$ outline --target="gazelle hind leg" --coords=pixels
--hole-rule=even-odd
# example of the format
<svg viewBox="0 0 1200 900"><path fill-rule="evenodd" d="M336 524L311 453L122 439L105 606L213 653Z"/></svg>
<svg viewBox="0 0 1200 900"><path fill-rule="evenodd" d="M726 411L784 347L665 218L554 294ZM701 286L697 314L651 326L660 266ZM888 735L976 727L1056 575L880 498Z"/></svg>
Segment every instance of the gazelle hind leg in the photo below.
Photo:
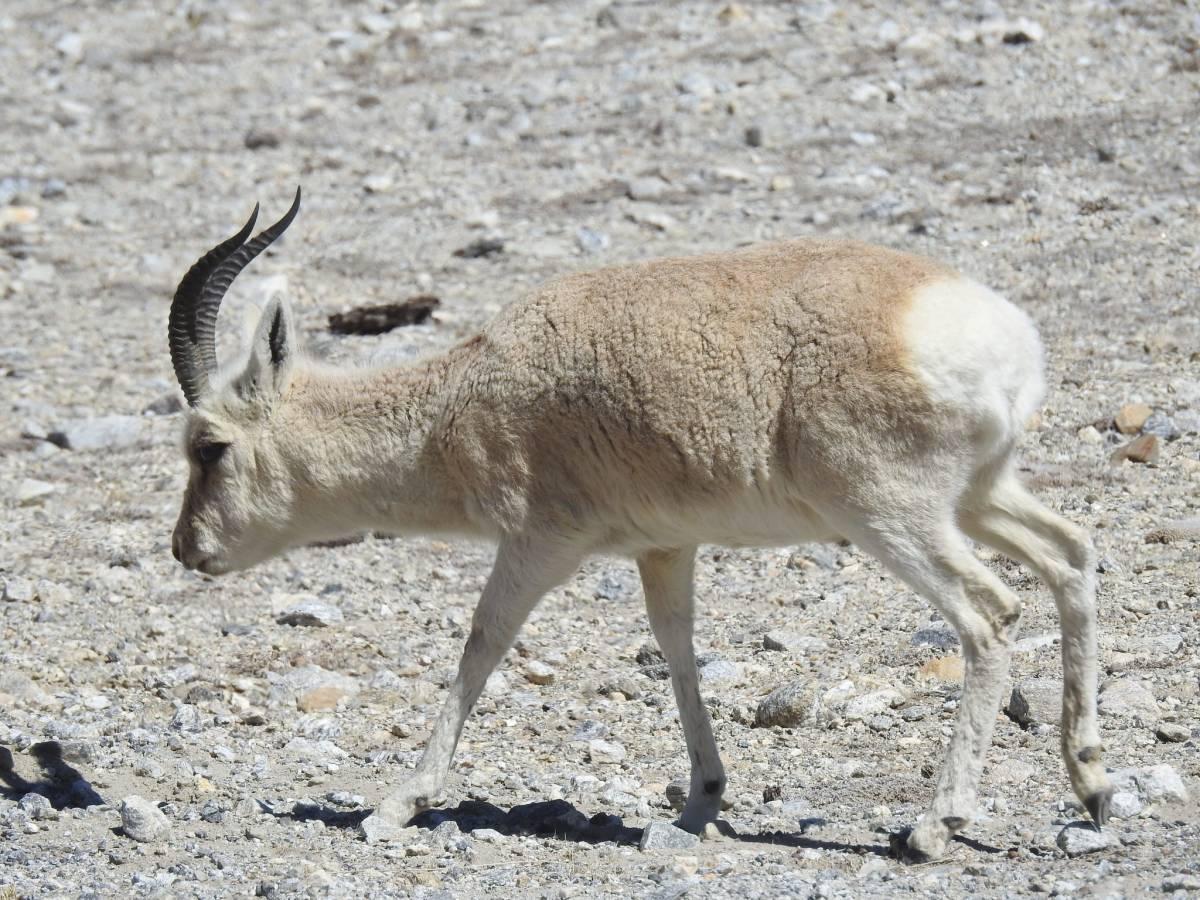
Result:
<svg viewBox="0 0 1200 900"><path fill-rule="evenodd" d="M1107 819L1112 790L1102 759L1102 748L1097 719L1098 668L1095 569L1095 552L1086 532L1052 512L1026 491L1013 475L1007 471L983 491L969 498L959 515L965 531L975 539L1028 566L1053 592L1060 620L1064 681L1061 735L1063 756L1074 791L1099 826Z"/></svg>
<svg viewBox="0 0 1200 900"><path fill-rule="evenodd" d="M647 610L652 630L667 662L691 765L690 792L679 822L679 827L696 834L718 817L726 778L712 730L710 718L701 696L693 644L694 610L693 583L695 546L680 550L656 550L641 555L637 561L644 588Z"/></svg>
<svg viewBox="0 0 1200 900"><path fill-rule="evenodd" d="M925 861L942 855L949 840L975 816L978 782L1006 684L1011 654L1008 631L1020 616L1020 603L1016 596L975 557L968 543L955 526L951 512L931 519L923 511L898 511L882 522L878 516L846 516L838 522L846 536L873 555L889 570L936 607L961 636L966 671L955 727L930 807L910 833L898 837L895 850L908 861Z"/></svg>

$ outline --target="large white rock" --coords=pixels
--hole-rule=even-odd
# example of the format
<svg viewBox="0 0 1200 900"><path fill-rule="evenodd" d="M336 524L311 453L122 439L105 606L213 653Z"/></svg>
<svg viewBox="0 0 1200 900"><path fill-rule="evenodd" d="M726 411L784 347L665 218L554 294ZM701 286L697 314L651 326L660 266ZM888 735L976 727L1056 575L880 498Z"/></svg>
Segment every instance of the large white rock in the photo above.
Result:
<svg viewBox="0 0 1200 900"><path fill-rule="evenodd" d="M169 821L160 809L152 802L135 794L123 800L120 809L123 831L130 838L139 842L150 842L160 839L171 829Z"/></svg>

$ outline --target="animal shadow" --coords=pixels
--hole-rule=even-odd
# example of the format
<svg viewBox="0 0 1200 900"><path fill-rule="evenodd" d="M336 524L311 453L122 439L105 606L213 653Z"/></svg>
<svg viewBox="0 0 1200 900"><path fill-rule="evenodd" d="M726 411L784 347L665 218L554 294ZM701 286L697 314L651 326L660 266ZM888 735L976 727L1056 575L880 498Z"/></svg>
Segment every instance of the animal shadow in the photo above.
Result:
<svg viewBox="0 0 1200 900"><path fill-rule="evenodd" d="M16 770L12 753L7 747L0 747L0 795L10 800L17 800L29 793L39 794L47 798L55 809L82 808L106 803L82 774L63 759L62 746L56 741L45 741L33 745L29 752L35 759L42 771L43 777L35 781L26 780Z"/></svg>

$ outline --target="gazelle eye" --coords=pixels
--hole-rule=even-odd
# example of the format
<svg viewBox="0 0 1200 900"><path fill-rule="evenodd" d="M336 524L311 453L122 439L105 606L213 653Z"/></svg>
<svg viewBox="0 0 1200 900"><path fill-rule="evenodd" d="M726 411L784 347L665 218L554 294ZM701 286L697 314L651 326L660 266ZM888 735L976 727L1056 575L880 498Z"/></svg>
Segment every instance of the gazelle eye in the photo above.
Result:
<svg viewBox="0 0 1200 900"><path fill-rule="evenodd" d="M228 443L209 442L201 444L197 446L195 451L197 459L202 465L212 465L219 461L228 447Z"/></svg>

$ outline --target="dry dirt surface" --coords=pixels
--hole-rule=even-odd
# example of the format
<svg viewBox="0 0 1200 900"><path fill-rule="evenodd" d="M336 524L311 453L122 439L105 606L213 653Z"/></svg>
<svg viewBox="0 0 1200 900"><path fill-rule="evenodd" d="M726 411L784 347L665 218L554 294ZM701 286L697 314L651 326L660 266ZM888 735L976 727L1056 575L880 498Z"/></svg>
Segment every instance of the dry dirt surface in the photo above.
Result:
<svg viewBox="0 0 1200 900"><path fill-rule="evenodd" d="M1134 897L1200 888L1197 508L1200 503L1200 133L1200 11L1193 1L1035 3L1013 18L994 2L951 1L896 9L873 3L417 3L4 0L0 19L0 896L824 897L1067 894ZM222 315L222 351L232 355L258 308L276 292L290 298L312 352L342 362L400 361L453 344L544 277L581 268L796 235L847 235L930 254L998 288L1038 320L1048 349L1049 393L1023 447L1027 480L1050 505L1092 530L1100 551L1105 759L1118 775L1117 817L1101 836L1082 826L1057 752L1058 637L1049 594L1016 565L986 557L1027 601L1011 715L1000 715L978 816L942 862L907 868L887 857L887 834L913 822L930 796L961 686L956 641L928 607L851 546L702 552L698 574L703 684L729 774L728 835L693 844L665 828L642 850L643 827L672 821L673 782L688 773L682 737L630 562L599 558L539 607L468 723L441 809L424 814L394 843L366 845L355 826L416 760L454 668L491 555L487 546L371 537L346 547L301 549L249 572L216 580L183 571L168 548L186 471L175 441L181 418L165 345L168 300L183 270L262 201L268 220L283 212L297 183L307 198L296 226L238 282ZM431 321L378 336L331 335L328 315L420 294L442 299ZM807 699L789 727L755 725L759 703L787 683Z"/></svg>

